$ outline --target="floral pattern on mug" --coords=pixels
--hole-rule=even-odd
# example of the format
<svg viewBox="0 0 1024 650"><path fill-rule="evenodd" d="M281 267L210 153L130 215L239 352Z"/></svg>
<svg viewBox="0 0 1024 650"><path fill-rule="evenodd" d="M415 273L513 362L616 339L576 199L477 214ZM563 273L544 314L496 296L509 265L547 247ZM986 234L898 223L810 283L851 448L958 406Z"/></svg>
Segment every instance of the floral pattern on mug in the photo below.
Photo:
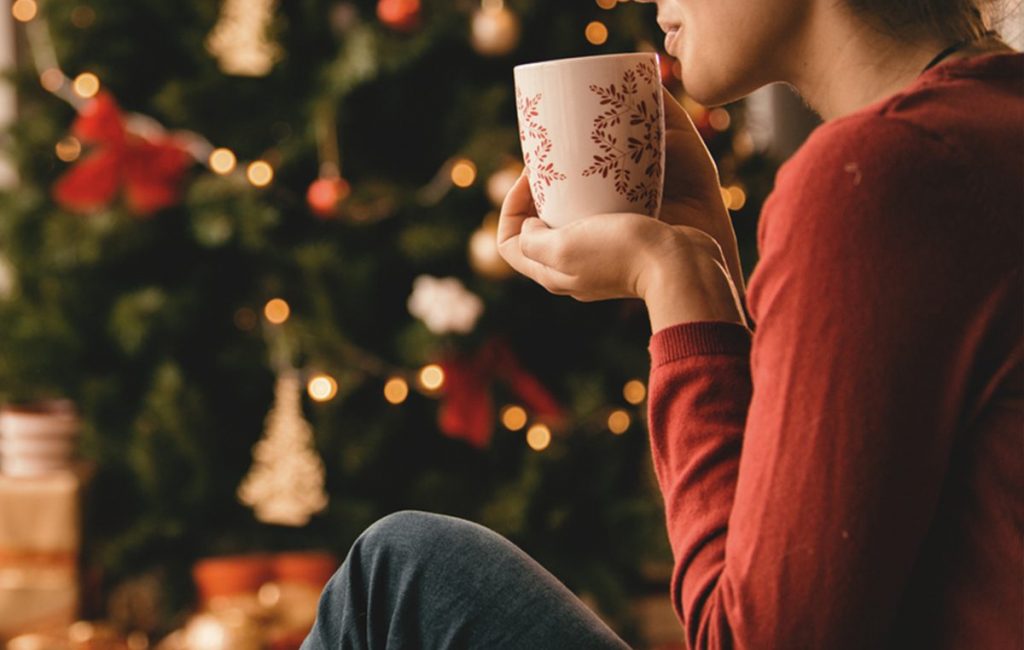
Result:
<svg viewBox="0 0 1024 650"><path fill-rule="evenodd" d="M624 72L622 85L612 84L606 87L591 84L590 88L600 99L600 105L609 107L594 119L591 139L602 151L594 155L592 164L583 172L583 177L599 174L604 178L613 177L616 191L632 203L643 205L652 215L659 205L661 188L659 181L662 171L662 130L659 112L659 95L653 94L647 98L639 97L637 77L649 84L653 82L656 71L652 64L644 62ZM634 133L622 142L606 130L617 125L624 119L628 119ZM646 162L641 179L633 183L633 172Z"/></svg>
<svg viewBox="0 0 1024 650"><path fill-rule="evenodd" d="M545 188L550 186L556 181L566 180L565 174L555 169L554 163L547 159L553 147L547 128L540 123L538 107L542 98L541 92L531 98L523 95L521 89L517 88L517 107L520 118L520 139L523 147L524 162L529 170L531 189L535 205L539 211L545 203ZM528 148L528 139L534 143L532 150Z"/></svg>

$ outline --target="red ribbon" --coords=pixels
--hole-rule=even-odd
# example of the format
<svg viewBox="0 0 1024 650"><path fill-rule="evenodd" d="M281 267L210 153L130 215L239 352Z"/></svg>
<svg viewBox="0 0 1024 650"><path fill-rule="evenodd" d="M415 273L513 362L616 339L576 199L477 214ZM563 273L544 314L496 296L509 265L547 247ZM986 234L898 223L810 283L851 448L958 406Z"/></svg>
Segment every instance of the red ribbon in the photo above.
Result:
<svg viewBox="0 0 1024 650"><path fill-rule="evenodd" d="M78 213L89 213L109 205L122 189L127 208L134 214L144 216L179 202L181 180L193 161L175 138L163 135L148 139L128 132L115 100L108 93L101 93L85 104L70 130L81 142L94 145L91 153L58 179L53 188L53 199L65 209Z"/></svg>
<svg viewBox="0 0 1024 650"><path fill-rule="evenodd" d="M443 433L453 438L463 440L478 448L488 447L493 434L495 417L492 390L493 383L500 379L513 392L533 416L556 423L564 418L564 410L539 380L524 369L507 343L500 339L491 339L475 353L467 356L454 356L440 362L445 374L446 392L439 409L439 426Z"/></svg>

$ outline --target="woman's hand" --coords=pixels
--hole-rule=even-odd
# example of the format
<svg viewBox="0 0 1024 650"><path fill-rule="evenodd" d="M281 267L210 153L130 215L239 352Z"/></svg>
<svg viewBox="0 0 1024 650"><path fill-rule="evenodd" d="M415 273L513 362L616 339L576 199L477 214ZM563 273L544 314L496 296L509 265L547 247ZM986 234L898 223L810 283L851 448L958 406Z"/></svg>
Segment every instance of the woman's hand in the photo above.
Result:
<svg viewBox="0 0 1024 650"><path fill-rule="evenodd" d="M735 283L741 300L746 293L736 238L731 219L721 196L719 176L713 159L687 113L668 90L663 87L666 128L666 171L663 202L660 219L669 224L690 226L711 235L721 247L729 272Z"/></svg>
<svg viewBox="0 0 1024 650"><path fill-rule="evenodd" d="M537 217L525 171L507 195L503 205L497 235L500 254L510 265L554 294L571 296L585 302L617 298L638 298L646 301L654 331L672 324L700 320L724 320L744 322L719 244L705 232L686 226L674 226L636 213L614 213L589 216L553 230Z"/></svg>

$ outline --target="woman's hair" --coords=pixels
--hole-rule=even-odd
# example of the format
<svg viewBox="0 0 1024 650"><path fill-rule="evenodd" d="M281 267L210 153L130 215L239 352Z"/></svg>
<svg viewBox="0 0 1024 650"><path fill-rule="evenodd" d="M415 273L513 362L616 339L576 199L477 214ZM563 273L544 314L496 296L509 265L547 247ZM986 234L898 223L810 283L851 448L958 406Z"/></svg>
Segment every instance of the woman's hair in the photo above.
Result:
<svg viewBox="0 0 1024 650"><path fill-rule="evenodd" d="M923 30L944 36L952 41L972 40L980 38L991 28L990 12L995 9L996 0L845 0L849 7L858 14L870 18L892 33L903 34L909 31Z"/></svg>

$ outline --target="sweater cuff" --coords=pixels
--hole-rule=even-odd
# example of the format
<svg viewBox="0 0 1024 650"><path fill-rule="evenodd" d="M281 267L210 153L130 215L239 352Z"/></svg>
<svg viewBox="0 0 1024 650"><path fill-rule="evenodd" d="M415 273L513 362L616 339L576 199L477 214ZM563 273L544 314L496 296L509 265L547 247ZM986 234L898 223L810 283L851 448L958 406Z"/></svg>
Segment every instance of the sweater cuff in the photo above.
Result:
<svg viewBox="0 0 1024 650"><path fill-rule="evenodd" d="M653 368L691 356L700 355L724 355L749 356L753 334L744 324L726 321L694 321L671 326L658 331L652 335L649 348Z"/></svg>

